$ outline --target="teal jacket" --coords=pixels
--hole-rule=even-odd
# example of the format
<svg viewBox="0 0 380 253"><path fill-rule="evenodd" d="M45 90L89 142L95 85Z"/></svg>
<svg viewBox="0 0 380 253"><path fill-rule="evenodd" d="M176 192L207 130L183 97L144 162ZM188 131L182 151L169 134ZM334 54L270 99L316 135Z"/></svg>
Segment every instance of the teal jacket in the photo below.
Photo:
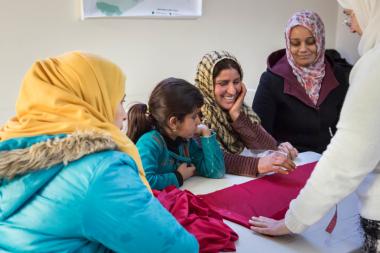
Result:
<svg viewBox="0 0 380 253"><path fill-rule="evenodd" d="M177 178L174 172L175 172L180 164L185 163L190 163L195 165L196 169L196 174L202 176L210 178L220 178L224 176L225 170L223 155L218 142L217 142L215 133L208 137L200 137L201 146L194 139L190 139L188 143L184 143L179 146L179 154L174 153L168 149L164 139L158 130L153 130L146 133L140 137L136 144L140 154L147 179L153 189L157 189L160 190L170 185L180 186Z"/></svg>
<svg viewBox="0 0 380 253"><path fill-rule="evenodd" d="M125 153L100 147L96 153L93 149L96 141L99 148L99 138L93 141L91 136L84 137L83 143L75 143L66 149L59 150L59 154L49 155L52 144L44 145L54 137L56 142L64 143L73 136L42 136L12 139L0 142L0 174L3 175L11 171L27 169L34 171L9 179L0 176L0 252L156 252L198 252L198 243L150 193L140 179L135 162ZM30 163L31 168L25 167L32 159L29 152L31 147L38 151L43 151L43 158ZM83 156L68 163L65 157L79 157L74 153L83 147L84 150L79 150ZM47 168L38 168L38 166L47 162L52 165Z"/></svg>

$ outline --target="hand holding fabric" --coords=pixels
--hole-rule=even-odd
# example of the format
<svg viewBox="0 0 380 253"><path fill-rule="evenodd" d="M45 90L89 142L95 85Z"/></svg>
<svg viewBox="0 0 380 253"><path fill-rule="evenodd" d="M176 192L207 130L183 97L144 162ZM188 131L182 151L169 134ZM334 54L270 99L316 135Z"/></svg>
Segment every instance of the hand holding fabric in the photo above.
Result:
<svg viewBox="0 0 380 253"><path fill-rule="evenodd" d="M261 216L259 217L250 217L252 218L248 221L252 226L251 225L250 229L258 233L260 233L266 235L275 236L279 236L289 234L292 232L286 227L284 220L285 219L279 220L277 220Z"/></svg>

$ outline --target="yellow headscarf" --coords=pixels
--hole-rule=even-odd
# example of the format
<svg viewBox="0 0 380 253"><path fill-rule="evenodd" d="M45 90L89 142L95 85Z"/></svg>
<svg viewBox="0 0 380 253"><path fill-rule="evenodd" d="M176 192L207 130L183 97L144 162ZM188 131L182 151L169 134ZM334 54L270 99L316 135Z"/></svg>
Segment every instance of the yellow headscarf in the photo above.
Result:
<svg viewBox="0 0 380 253"><path fill-rule="evenodd" d="M72 52L57 57L35 62L24 78L16 105L16 116L10 119L0 130L0 141L18 137L35 136L45 134L69 134L79 130L92 130L97 132L110 134L120 150L130 155L136 163L142 180L146 186L150 188L145 176L140 157L136 147L114 124L117 106L123 99L125 87L125 77L122 71L114 64L97 56L80 52Z"/></svg>

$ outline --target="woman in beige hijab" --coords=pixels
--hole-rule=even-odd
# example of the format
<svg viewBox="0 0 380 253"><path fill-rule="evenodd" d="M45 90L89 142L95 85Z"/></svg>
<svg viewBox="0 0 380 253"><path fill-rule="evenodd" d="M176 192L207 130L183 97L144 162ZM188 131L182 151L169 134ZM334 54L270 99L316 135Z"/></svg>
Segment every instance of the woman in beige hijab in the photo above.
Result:
<svg viewBox="0 0 380 253"><path fill-rule="evenodd" d="M289 143L285 142L278 145L277 141L269 134L265 130L261 125L259 118L253 110L244 103L244 100L247 90L243 82L243 71L237 59L227 51L214 51L204 55L198 65L195 81L196 86L199 88L204 97L204 104L201 109L204 123L213 129L216 133L217 138L223 150L226 172L232 174L254 177L261 173L265 173L272 172L286 174L293 170L295 166L292 160L298 155L297 150ZM278 149L284 152L274 152L263 157L257 157L247 156L242 154L246 149L255 150L276 150Z"/></svg>

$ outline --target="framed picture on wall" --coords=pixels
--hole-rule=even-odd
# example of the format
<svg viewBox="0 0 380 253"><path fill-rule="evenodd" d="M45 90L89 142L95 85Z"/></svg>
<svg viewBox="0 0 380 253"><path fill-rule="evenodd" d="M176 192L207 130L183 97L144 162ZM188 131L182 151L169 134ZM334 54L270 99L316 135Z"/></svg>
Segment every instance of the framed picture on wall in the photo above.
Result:
<svg viewBox="0 0 380 253"><path fill-rule="evenodd" d="M202 0L82 0L82 19L95 18L116 18L120 17L141 18L196 18L202 16Z"/></svg>

